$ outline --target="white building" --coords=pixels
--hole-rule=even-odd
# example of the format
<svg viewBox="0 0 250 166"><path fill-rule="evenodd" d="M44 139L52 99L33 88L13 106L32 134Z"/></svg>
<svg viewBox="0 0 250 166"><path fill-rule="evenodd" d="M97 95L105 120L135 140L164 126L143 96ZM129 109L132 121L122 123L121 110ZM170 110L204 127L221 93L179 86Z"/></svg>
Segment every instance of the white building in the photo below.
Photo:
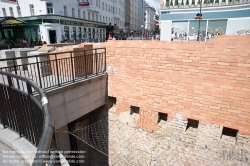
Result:
<svg viewBox="0 0 250 166"><path fill-rule="evenodd" d="M146 14L145 19L146 17L145 22L145 30L150 31L148 32L153 33L155 31L155 27L156 23L154 18L155 16L155 12L156 12L155 8L151 6L148 4L146 4Z"/></svg>
<svg viewBox="0 0 250 166"><path fill-rule="evenodd" d="M26 24L20 25L6 25L1 28L0 38L14 36L21 39L25 37L29 40L39 40L46 41L48 43L59 43L65 39L65 35L69 40L79 42L84 41L86 38L90 41L105 41L106 37L106 25L116 25L120 31L124 31L125 17L125 9L124 0L48 0L1 0L0 5L0 17L5 17L12 16L17 18L26 22Z"/></svg>
<svg viewBox="0 0 250 166"><path fill-rule="evenodd" d="M196 0L190 1L184 0L182 1L176 0L161 1L160 19L161 29L161 40L169 41L172 40L192 40L196 41L198 40L205 41L214 37L214 35L220 34L223 35L237 35L250 34L250 0L231 1L225 0L226 1L218 0L201 0L203 1ZM197 13L200 13L200 4L202 17L200 19L196 17Z"/></svg>
<svg viewBox="0 0 250 166"><path fill-rule="evenodd" d="M145 24L145 12L146 4L145 0L126 0L125 3L126 7L125 14L125 29L127 30L126 32L130 34L138 34L143 33L145 27L144 22Z"/></svg>

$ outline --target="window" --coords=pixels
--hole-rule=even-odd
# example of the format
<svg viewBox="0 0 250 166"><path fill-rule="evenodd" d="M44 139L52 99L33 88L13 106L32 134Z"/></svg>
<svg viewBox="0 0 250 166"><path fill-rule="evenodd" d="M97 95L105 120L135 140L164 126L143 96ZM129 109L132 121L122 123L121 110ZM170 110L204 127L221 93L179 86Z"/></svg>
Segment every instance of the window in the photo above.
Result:
<svg viewBox="0 0 250 166"><path fill-rule="evenodd" d="M85 11L83 11L83 19L85 19Z"/></svg>
<svg viewBox="0 0 250 166"><path fill-rule="evenodd" d="M107 4L105 4L105 10L107 13Z"/></svg>
<svg viewBox="0 0 250 166"><path fill-rule="evenodd" d="M53 14L53 4L51 3L47 3L47 13L49 14Z"/></svg>
<svg viewBox="0 0 250 166"><path fill-rule="evenodd" d="M13 8L11 7L9 7L10 13L10 14L13 18L14 16Z"/></svg>
<svg viewBox="0 0 250 166"><path fill-rule="evenodd" d="M98 23L98 14L96 14L96 20Z"/></svg>
<svg viewBox="0 0 250 166"><path fill-rule="evenodd" d="M75 11L73 7L72 10L72 17L75 17Z"/></svg>
<svg viewBox="0 0 250 166"><path fill-rule="evenodd" d="M30 13L32 17L34 14L34 5L32 4L28 5L30 6Z"/></svg>
<svg viewBox="0 0 250 166"><path fill-rule="evenodd" d="M88 20L90 20L90 12L88 12Z"/></svg>
<svg viewBox="0 0 250 166"><path fill-rule="evenodd" d="M102 18L100 14L99 18L99 22L101 22L101 18Z"/></svg>
<svg viewBox="0 0 250 166"><path fill-rule="evenodd" d="M64 6L64 16L67 16L67 6Z"/></svg>
<svg viewBox="0 0 250 166"><path fill-rule="evenodd" d="M78 18L82 18L80 16L80 10L78 8Z"/></svg>
<svg viewBox="0 0 250 166"><path fill-rule="evenodd" d="M103 15L103 22L105 22L105 17Z"/></svg>
<svg viewBox="0 0 250 166"><path fill-rule="evenodd" d="M7 16L6 11L6 9L4 8L2 8L3 16L6 17Z"/></svg>
<svg viewBox="0 0 250 166"><path fill-rule="evenodd" d="M18 17L21 17L21 13L20 6L17 6L17 9Z"/></svg>
<svg viewBox="0 0 250 166"><path fill-rule="evenodd" d="M92 13L92 21L94 21L94 13Z"/></svg>
<svg viewBox="0 0 250 166"><path fill-rule="evenodd" d="M102 9L104 12L104 2L102 2Z"/></svg>

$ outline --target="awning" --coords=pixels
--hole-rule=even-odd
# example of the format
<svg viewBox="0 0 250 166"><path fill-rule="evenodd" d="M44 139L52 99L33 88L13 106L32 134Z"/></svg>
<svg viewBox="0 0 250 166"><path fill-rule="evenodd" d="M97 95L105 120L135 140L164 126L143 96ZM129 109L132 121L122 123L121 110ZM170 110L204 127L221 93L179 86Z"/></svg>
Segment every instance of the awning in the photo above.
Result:
<svg viewBox="0 0 250 166"><path fill-rule="evenodd" d="M6 24L22 24L26 22L19 20L14 17L0 17L0 23L1 25Z"/></svg>

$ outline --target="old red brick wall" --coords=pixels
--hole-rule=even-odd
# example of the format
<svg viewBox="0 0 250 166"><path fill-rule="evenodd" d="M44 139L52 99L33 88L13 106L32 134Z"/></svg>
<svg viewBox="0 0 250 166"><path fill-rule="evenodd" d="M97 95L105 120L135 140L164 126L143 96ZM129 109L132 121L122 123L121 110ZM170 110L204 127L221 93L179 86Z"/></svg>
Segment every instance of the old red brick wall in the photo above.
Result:
<svg viewBox="0 0 250 166"><path fill-rule="evenodd" d="M250 135L250 36L218 36L213 40L207 43L189 42L174 42L152 41L109 41L95 47L107 47L107 53L108 89L108 95L117 98L116 108L118 113L122 111L129 110L131 106L140 107L140 114L138 124L137 125L150 131L157 129L158 112L167 113L170 120L178 113L183 114L185 119L188 118L232 128L238 129L240 133Z"/></svg>

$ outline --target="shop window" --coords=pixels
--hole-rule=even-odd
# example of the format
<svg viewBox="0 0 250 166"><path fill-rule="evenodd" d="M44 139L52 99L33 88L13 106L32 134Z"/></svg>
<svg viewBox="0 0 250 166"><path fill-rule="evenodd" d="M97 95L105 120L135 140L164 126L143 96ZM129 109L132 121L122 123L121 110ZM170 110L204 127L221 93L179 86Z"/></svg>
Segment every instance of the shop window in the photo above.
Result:
<svg viewBox="0 0 250 166"><path fill-rule="evenodd" d="M13 8L11 7L9 7L10 13L10 14L13 18L14 16Z"/></svg>
<svg viewBox="0 0 250 166"><path fill-rule="evenodd" d="M6 9L4 8L2 8L3 16L6 17L7 16L6 11Z"/></svg>
<svg viewBox="0 0 250 166"><path fill-rule="evenodd" d="M53 14L53 4L51 3L47 3L47 13L49 14Z"/></svg>
<svg viewBox="0 0 250 166"><path fill-rule="evenodd" d="M28 5L30 6L30 15L33 16L34 14L34 5L32 4Z"/></svg>
<svg viewBox="0 0 250 166"><path fill-rule="evenodd" d="M67 16L67 6L64 6L64 16Z"/></svg>
<svg viewBox="0 0 250 166"><path fill-rule="evenodd" d="M208 36L210 39L212 35L220 34L224 34L226 33L227 21L228 20L209 20L208 22L208 26L207 33L208 31Z"/></svg>
<svg viewBox="0 0 250 166"><path fill-rule="evenodd" d="M17 11L18 17L21 17L21 13L20 6L17 6Z"/></svg>
<svg viewBox="0 0 250 166"><path fill-rule="evenodd" d="M172 30L172 38L175 39L184 39L184 36L188 34L187 30L188 28L188 22L186 21L176 21L178 22L173 22L172 27L173 25Z"/></svg>

